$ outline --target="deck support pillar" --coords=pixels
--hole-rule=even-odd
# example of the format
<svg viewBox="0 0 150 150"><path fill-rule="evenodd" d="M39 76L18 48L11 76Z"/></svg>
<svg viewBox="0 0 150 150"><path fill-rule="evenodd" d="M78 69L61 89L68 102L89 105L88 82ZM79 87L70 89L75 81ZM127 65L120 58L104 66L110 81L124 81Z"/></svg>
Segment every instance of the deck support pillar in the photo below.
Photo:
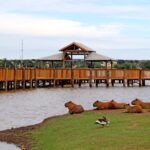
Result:
<svg viewBox="0 0 150 150"><path fill-rule="evenodd" d="M16 92L16 80L17 76L15 75L17 75L16 71L17 71L15 67L14 69L14 89ZM11 83L11 89L12 87L12 81Z"/></svg>

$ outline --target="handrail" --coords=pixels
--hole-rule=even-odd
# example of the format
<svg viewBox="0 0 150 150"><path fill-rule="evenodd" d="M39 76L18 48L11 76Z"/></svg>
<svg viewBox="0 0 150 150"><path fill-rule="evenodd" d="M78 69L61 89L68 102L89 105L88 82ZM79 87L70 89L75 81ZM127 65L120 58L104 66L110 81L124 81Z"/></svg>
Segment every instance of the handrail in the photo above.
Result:
<svg viewBox="0 0 150 150"><path fill-rule="evenodd" d="M108 79L117 80L121 79L134 80L139 79L146 80L150 80L150 69L108 69L86 68L64 69L63 68L59 69L50 68L46 69L44 69L19 68L12 69L8 68L0 68L0 82L6 81L12 81L17 80L15 81L26 80L36 80L34 79L41 80L53 80L51 79L60 80L72 80L70 79L79 80L88 80L92 79L95 80Z"/></svg>

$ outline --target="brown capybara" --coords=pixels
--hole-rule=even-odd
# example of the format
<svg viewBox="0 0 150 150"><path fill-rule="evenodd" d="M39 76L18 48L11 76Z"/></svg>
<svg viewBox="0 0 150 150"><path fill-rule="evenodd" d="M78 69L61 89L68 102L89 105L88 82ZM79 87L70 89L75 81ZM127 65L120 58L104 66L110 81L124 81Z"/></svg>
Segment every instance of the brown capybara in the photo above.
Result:
<svg viewBox="0 0 150 150"><path fill-rule="evenodd" d="M139 105L135 105L131 106L130 105L126 106L127 111L125 112L127 113L142 113L143 111L142 112L142 107Z"/></svg>
<svg viewBox="0 0 150 150"><path fill-rule="evenodd" d="M114 101L116 100L111 100L112 105L112 109L125 109L127 107L125 106L129 104L125 103L121 103Z"/></svg>
<svg viewBox="0 0 150 150"><path fill-rule="evenodd" d="M78 105L74 103L71 101L65 103L65 108L66 106L69 110L70 115L71 114L75 114L84 112L84 108L80 105Z"/></svg>
<svg viewBox="0 0 150 150"><path fill-rule="evenodd" d="M143 101L139 99L136 99L132 101L131 104L134 105L139 105L144 109L150 109L150 102L143 102Z"/></svg>
<svg viewBox="0 0 150 150"><path fill-rule="evenodd" d="M97 110L108 109L112 109L112 103L110 102L102 102L97 100L97 102L96 100L93 104L93 107L96 107Z"/></svg>

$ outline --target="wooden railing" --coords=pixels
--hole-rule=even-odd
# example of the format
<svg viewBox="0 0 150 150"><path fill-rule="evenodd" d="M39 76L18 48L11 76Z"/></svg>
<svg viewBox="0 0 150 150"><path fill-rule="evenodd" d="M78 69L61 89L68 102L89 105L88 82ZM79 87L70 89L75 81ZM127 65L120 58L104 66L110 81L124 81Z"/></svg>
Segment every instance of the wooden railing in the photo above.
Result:
<svg viewBox="0 0 150 150"><path fill-rule="evenodd" d="M128 70L120 69L88 69L90 68L84 69L50 69L52 68L46 69L41 69L19 68L14 69L4 68L0 68L0 82L6 81L10 81L33 80L54 80L52 79L59 80L72 80L70 79L79 80L102 80L104 79L121 80L125 79L130 80L136 80L140 79L145 80L150 80L150 69L141 70L139 69L126 69Z"/></svg>
<svg viewBox="0 0 150 150"><path fill-rule="evenodd" d="M55 69L54 72L54 78L57 80L71 80L72 78L72 70L70 69Z"/></svg>
<svg viewBox="0 0 150 150"><path fill-rule="evenodd" d="M98 80L103 79L107 79L108 75L107 70L105 69L91 69L91 78L96 80L97 78L97 80L100 79Z"/></svg>
<svg viewBox="0 0 150 150"><path fill-rule="evenodd" d="M73 69L73 79L78 80L82 80L85 79L83 80L87 79L86 80L90 79L90 69Z"/></svg>
<svg viewBox="0 0 150 150"><path fill-rule="evenodd" d="M5 69L0 68L0 81L5 81L5 77L6 71Z"/></svg>

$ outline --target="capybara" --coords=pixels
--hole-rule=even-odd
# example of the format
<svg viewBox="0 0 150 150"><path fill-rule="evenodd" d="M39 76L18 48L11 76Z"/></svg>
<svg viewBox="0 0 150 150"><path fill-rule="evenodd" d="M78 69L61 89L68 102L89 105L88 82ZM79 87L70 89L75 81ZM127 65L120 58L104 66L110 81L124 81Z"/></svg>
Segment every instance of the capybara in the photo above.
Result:
<svg viewBox="0 0 150 150"><path fill-rule="evenodd" d="M121 103L114 101L116 100L111 100L112 105L112 109L125 109L127 107L125 106L129 104L125 103Z"/></svg>
<svg viewBox="0 0 150 150"><path fill-rule="evenodd" d="M136 105L130 106L131 105L127 106L126 107L127 110L126 113L142 113L143 111L142 112L142 107L140 105Z"/></svg>
<svg viewBox="0 0 150 150"><path fill-rule="evenodd" d="M70 115L71 114L75 114L84 112L84 108L80 105L78 105L74 103L71 101L65 103L65 108L66 106L69 110Z"/></svg>
<svg viewBox="0 0 150 150"><path fill-rule="evenodd" d="M143 102L143 101L139 99L136 99L132 101L131 104L134 105L139 105L144 109L150 109L150 102Z"/></svg>
<svg viewBox="0 0 150 150"><path fill-rule="evenodd" d="M97 100L97 102L96 100L93 104L93 107L96 107L97 110L108 109L112 109L112 104L109 100L109 102L102 102Z"/></svg>

